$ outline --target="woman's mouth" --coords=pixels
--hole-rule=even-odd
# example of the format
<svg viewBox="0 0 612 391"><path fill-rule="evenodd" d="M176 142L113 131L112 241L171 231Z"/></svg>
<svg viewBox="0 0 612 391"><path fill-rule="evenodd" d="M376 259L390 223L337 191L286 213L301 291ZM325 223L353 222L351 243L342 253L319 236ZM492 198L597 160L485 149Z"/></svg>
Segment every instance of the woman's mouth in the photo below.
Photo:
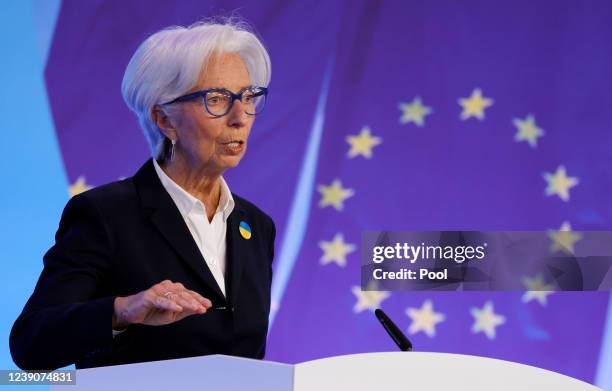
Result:
<svg viewBox="0 0 612 391"><path fill-rule="evenodd" d="M226 153L232 155L237 155L243 152L245 145L244 141L240 140L233 140L225 143L221 143L223 146Z"/></svg>

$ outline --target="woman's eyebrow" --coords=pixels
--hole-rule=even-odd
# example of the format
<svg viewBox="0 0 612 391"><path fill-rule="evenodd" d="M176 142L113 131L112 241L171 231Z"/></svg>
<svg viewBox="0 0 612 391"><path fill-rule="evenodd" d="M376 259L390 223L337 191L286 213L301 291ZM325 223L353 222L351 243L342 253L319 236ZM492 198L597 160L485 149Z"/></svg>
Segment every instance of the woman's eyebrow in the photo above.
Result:
<svg viewBox="0 0 612 391"><path fill-rule="evenodd" d="M253 87L253 85L251 84L244 86L239 89L239 91L243 91L249 88Z"/></svg>
<svg viewBox="0 0 612 391"><path fill-rule="evenodd" d="M203 89L207 89L222 90L224 89L230 91L232 90L226 87L216 86L212 86L214 87L205 88ZM254 86L253 84L248 84L248 85L240 87L237 91L241 91Z"/></svg>

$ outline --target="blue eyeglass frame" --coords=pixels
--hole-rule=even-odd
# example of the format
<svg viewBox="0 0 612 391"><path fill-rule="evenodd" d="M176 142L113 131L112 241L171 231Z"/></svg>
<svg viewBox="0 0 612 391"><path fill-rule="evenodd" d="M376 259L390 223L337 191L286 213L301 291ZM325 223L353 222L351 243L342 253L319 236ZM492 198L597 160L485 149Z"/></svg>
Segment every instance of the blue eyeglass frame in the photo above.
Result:
<svg viewBox="0 0 612 391"><path fill-rule="evenodd" d="M165 105L192 100L198 98L203 98L205 108L208 114L214 117L221 117L227 115L233 106L235 100L239 100L242 102L243 94L248 91L255 92L252 90L257 90L254 95L255 97L263 95L266 100L268 93L268 88L264 87L250 86L242 89L237 93L233 93L233 92L224 88L216 88L206 89L198 91L178 97L171 101L161 104ZM226 112L221 115L216 115L211 113L208 107L205 97L208 92L216 92L227 93L231 98L231 102ZM257 115L254 113L252 114L245 111L246 115ZM262 113L260 112L256 114Z"/></svg>

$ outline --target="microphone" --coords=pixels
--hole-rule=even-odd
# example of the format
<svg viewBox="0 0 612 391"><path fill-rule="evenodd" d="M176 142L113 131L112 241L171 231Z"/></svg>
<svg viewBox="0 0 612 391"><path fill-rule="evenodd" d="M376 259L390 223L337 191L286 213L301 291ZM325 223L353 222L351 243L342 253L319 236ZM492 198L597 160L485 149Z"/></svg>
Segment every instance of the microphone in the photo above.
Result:
<svg viewBox="0 0 612 391"><path fill-rule="evenodd" d="M387 332L394 341L402 351L412 351L412 343L408 339L394 323L381 309L376 309L375 314L378 319Z"/></svg>

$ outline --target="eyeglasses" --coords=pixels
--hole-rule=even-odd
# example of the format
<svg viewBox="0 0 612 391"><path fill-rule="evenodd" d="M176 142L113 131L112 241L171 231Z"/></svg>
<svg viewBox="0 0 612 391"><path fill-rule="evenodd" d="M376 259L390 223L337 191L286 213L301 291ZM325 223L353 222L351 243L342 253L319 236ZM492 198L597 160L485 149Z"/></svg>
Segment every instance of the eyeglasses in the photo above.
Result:
<svg viewBox="0 0 612 391"><path fill-rule="evenodd" d="M240 100L245 107L246 114L251 115L260 114L265 106L268 89L264 87L251 86L242 89L239 93L235 94L228 90L223 88L219 88L207 89L184 95L163 104L164 105L187 101L200 98L203 102L206 111L213 117L221 117L227 114L231 109L235 100Z"/></svg>

